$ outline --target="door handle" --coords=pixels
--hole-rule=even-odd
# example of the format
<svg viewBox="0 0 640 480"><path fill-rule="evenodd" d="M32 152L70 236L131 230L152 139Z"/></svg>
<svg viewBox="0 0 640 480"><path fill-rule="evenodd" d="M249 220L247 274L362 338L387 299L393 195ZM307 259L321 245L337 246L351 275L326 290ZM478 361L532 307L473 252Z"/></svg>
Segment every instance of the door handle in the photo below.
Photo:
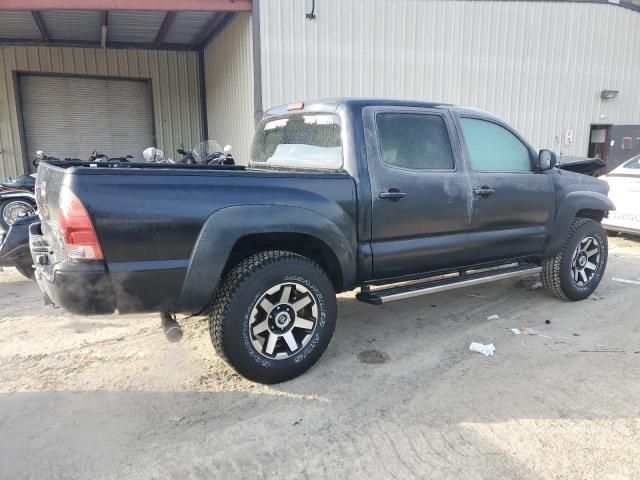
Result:
<svg viewBox="0 0 640 480"><path fill-rule="evenodd" d="M486 186L483 186L479 188L474 188L473 192L477 195L484 197L486 197L496 192L495 191L495 190L491 188Z"/></svg>
<svg viewBox="0 0 640 480"><path fill-rule="evenodd" d="M387 191L380 192L379 197L379 198L384 199L395 201L405 197L406 193L400 191L398 188L393 187L386 190Z"/></svg>

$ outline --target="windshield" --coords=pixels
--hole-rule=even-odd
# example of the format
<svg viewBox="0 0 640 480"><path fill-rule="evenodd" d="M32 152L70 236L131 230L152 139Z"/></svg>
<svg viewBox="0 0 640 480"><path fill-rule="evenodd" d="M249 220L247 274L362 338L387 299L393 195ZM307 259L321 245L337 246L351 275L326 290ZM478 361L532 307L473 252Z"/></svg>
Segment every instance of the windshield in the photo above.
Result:
<svg viewBox="0 0 640 480"><path fill-rule="evenodd" d="M639 156L633 157L609 173L609 176L623 175L627 175L631 174L640 176L640 154Z"/></svg>
<svg viewBox="0 0 640 480"><path fill-rule="evenodd" d="M193 152L194 157L196 160L203 159L215 153L220 153L224 151L217 142L213 140L207 140L194 147Z"/></svg>
<svg viewBox="0 0 640 480"><path fill-rule="evenodd" d="M253 146L251 160L257 166L264 166L299 169L323 169L338 170L342 168L342 153L340 120L338 116L333 114L311 114L305 113L291 115L286 117L266 120L259 126Z"/></svg>

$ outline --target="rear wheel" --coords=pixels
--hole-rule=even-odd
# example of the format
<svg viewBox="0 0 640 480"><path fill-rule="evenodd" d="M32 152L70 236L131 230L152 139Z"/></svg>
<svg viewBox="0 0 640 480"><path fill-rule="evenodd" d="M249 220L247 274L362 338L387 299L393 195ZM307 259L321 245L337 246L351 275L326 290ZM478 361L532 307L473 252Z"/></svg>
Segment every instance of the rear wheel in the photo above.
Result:
<svg viewBox="0 0 640 480"><path fill-rule="evenodd" d="M307 258L290 252L278 251L265 251L247 258L230 271L221 282L210 310L210 333L215 350L231 367L248 379L267 384L282 382L300 375L318 360L330 342L336 322L336 301L333 286L324 271L315 263Z"/></svg>
<svg viewBox="0 0 640 480"><path fill-rule="evenodd" d="M574 301L586 298L597 288L603 276L606 267L608 252L607 237L600 223L591 219L578 217L573 222L570 228L568 237L561 251L555 257L544 260L541 280L545 288L552 294L558 297Z"/></svg>

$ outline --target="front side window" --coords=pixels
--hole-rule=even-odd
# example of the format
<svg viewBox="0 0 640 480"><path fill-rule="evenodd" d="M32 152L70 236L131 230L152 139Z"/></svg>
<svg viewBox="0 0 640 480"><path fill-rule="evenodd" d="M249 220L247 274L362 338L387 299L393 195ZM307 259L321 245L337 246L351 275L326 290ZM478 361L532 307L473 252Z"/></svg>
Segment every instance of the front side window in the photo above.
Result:
<svg viewBox="0 0 640 480"><path fill-rule="evenodd" d="M332 114L324 114L304 113L278 118L265 120L258 128L252 149L251 158L252 163L260 167L272 167L298 169L329 170L338 170L342 168L341 126L339 116Z"/></svg>
<svg viewBox="0 0 640 480"><path fill-rule="evenodd" d="M476 171L495 172L527 172L532 171L532 167L529 150L518 138L502 126L488 121L472 118L461 118L461 124L472 168Z"/></svg>
<svg viewBox="0 0 640 480"><path fill-rule="evenodd" d="M454 160L449 137L443 118L438 115L403 113L385 113L377 115L376 120L381 159L386 165L415 170L452 170L454 166Z"/></svg>

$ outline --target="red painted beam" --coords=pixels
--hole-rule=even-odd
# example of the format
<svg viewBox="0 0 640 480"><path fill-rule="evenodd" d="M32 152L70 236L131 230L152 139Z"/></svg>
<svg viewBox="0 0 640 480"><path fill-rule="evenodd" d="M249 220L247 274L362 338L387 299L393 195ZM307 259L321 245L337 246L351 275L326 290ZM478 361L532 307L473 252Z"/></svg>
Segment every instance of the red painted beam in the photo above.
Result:
<svg viewBox="0 0 640 480"><path fill-rule="evenodd" d="M0 5L0 10L88 10L115 11L137 10L170 11L214 11L229 12L252 11L252 0L1 0Z"/></svg>

